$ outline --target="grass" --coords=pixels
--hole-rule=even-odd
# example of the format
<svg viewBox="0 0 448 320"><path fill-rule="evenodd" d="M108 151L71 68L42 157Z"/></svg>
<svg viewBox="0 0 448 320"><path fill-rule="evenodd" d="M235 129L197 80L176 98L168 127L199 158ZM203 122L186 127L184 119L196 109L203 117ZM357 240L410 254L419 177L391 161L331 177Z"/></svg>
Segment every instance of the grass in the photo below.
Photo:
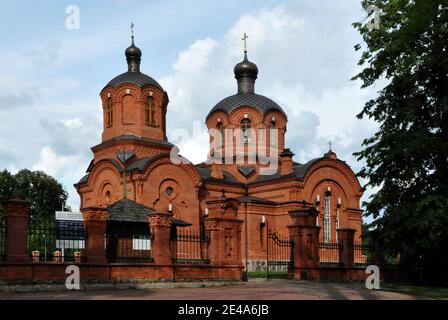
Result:
<svg viewBox="0 0 448 320"><path fill-rule="evenodd" d="M420 286L411 284L403 283L381 283L381 290L397 292L406 294L419 296L428 298L432 299L443 300L448 300L448 287L440 287Z"/></svg>
<svg viewBox="0 0 448 320"><path fill-rule="evenodd" d="M249 272L248 273L248 277L251 278L267 278L267 274L266 271L251 271Z"/></svg>

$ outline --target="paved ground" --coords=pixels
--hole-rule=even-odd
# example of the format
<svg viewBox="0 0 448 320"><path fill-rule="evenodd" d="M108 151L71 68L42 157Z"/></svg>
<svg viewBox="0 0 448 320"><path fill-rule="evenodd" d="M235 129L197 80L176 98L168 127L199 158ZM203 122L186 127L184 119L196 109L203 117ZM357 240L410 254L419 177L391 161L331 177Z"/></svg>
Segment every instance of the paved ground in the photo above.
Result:
<svg viewBox="0 0 448 320"><path fill-rule="evenodd" d="M93 300L115 299L126 300L240 300L272 300L280 299L287 300L334 299L343 300L348 299L365 300L392 299L390 300L403 299L407 300L424 299L420 297L394 292L368 290L360 284L323 283L306 281L274 280L254 279L243 285L236 285L216 287L196 288L165 288L134 290L127 289L123 290L100 290L68 292L69 291L57 292L17 293L0 293L0 299L46 299Z"/></svg>

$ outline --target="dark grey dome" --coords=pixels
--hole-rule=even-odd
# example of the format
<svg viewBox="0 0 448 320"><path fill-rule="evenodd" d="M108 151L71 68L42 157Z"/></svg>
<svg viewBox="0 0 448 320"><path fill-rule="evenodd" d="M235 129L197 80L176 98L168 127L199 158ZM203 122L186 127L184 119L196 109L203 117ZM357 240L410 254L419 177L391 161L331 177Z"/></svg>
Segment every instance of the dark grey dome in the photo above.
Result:
<svg viewBox="0 0 448 320"><path fill-rule="evenodd" d="M244 59L243 61L239 63L234 67L234 72L236 80L237 79L246 78L256 79L258 74L258 69L257 65L251 62L247 59L247 54L245 51Z"/></svg>
<svg viewBox="0 0 448 320"><path fill-rule="evenodd" d="M260 110L264 114L268 111L273 109L279 111L287 118L286 114L283 110L277 103L270 99L264 96L254 93L240 93L233 95L226 98L217 103L211 110L207 116L207 118L214 112L219 110L224 112L229 115L232 111L241 106L251 106Z"/></svg>
<svg viewBox="0 0 448 320"><path fill-rule="evenodd" d="M282 113L287 118L286 114L278 104L272 100L264 96L255 93L255 83L258 73L258 68L256 64L249 61L247 57L247 49L244 52L244 57L243 61L239 62L234 68L235 77L237 80L238 89L237 94L228 97L222 100L215 105L208 114L206 120L214 112L219 110L229 114L238 107L245 106L251 106L261 111L263 115L270 110L276 110Z"/></svg>
<svg viewBox="0 0 448 320"><path fill-rule="evenodd" d="M115 87L123 83L130 83L135 84L141 87L143 87L147 85L152 85L157 87L163 91L164 91L161 85L155 80L151 77L143 73L139 72L131 72L129 71L119 75L110 81L106 86L110 86Z"/></svg>
<svg viewBox="0 0 448 320"><path fill-rule="evenodd" d="M133 42L130 47L129 47L125 50L125 54L127 58L131 58L135 57L137 58L141 58L142 54L141 50L138 47L137 48Z"/></svg>
<svg viewBox="0 0 448 320"><path fill-rule="evenodd" d="M135 46L134 39L133 35L132 38L131 45L125 50L125 54L128 66L128 71L119 75L114 78L107 84L105 88L109 86L116 87L121 84L125 83L129 83L134 84L140 87L143 87L147 85L152 85L164 91L161 85L155 80L151 77L141 72L140 71L140 64L141 60L142 52L139 48Z"/></svg>

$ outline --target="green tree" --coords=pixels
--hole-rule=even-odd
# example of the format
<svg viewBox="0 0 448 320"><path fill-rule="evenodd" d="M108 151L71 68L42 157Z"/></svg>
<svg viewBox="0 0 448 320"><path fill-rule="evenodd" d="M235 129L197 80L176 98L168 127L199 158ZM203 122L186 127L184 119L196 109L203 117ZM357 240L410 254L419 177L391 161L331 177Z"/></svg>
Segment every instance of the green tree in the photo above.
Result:
<svg viewBox="0 0 448 320"><path fill-rule="evenodd" d="M6 170L0 172L0 202L3 203L3 201L13 197L18 197L30 201L32 204L30 213L33 220L51 220L54 216L55 211L61 210L62 204L66 202L68 195L61 184L57 180L41 171L31 171L24 169L13 175ZM64 210L71 210L66 205ZM0 206L0 215L3 210Z"/></svg>
<svg viewBox="0 0 448 320"><path fill-rule="evenodd" d="M354 26L362 35L364 42L355 46L355 50L363 50L359 63L363 68L353 79L361 79L364 88L376 85L383 87L375 98L367 102L358 118L368 117L378 122L380 127L373 137L364 140L362 151L355 153L359 160L366 160L366 165L359 171L359 176L366 178L369 186L380 188L366 203L366 215L370 215L375 219L373 224L382 243L386 254L393 255L400 254L400 263L406 266L421 267L424 280L440 284L448 269L448 162L448 0L370 0L361 2L364 8L374 5L380 12L379 28L373 28L370 21L355 22Z"/></svg>

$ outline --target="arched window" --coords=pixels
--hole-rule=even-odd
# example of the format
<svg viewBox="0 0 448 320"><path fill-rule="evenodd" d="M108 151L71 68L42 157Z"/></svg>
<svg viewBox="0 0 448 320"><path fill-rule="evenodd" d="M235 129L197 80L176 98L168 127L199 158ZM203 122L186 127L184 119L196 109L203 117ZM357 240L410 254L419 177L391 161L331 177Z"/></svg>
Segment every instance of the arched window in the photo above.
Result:
<svg viewBox="0 0 448 320"><path fill-rule="evenodd" d="M113 110L112 99L110 96L107 101L106 112L106 125L107 127L111 127L113 124Z"/></svg>
<svg viewBox="0 0 448 320"><path fill-rule="evenodd" d="M145 107L145 119L146 125L152 126L156 126L155 115L154 99L152 96L148 96L146 100Z"/></svg>
<svg viewBox="0 0 448 320"><path fill-rule="evenodd" d="M337 207L336 212L336 231L335 238L336 236L336 241L338 241L338 233L337 231L340 227L340 214L339 207Z"/></svg>
<svg viewBox="0 0 448 320"><path fill-rule="evenodd" d="M218 141L216 145L216 149L220 151L221 151L220 149L222 148L224 141L224 133L223 126L222 122L218 122L217 127L217 129L219 133Z"/></svg>
<svg viewBox="0 0 448 320"><path fill-rule="evenodd" d="M325 194L324 201L324 221L323 225L324 229L324 240L325 242L329 242L331 240L330 223L330 196L331 196L330 192L326 192Z"/></svg>
<svg viewBox="0 0 448 320"><path fill-rule="evenodd" d="M247 144L251 142L251 121L248 119L244 119L241 121L242 137L242 142L245 144Z"/></svg>

